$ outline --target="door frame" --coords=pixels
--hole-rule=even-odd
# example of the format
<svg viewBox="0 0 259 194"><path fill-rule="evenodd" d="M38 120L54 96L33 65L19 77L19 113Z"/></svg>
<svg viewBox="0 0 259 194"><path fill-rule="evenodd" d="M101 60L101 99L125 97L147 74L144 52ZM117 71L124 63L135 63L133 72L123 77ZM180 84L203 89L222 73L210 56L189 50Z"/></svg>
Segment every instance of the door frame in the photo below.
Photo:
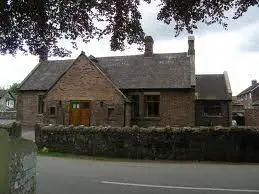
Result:
<svg viewBox="0 0 259 194"><path fill-rule="evenodd" d="M88 107L90 114L89 112L88 122L88 126L90 126L91 114L91 101L89 100L70 100L69 103L69 124L71 124L71 114L73 107L72 108L73 104L74 103L79 104L84 103L88 103L89 105L89 107ZM80 110L81 109L80 106L80 104L78 109Z"/></svg>

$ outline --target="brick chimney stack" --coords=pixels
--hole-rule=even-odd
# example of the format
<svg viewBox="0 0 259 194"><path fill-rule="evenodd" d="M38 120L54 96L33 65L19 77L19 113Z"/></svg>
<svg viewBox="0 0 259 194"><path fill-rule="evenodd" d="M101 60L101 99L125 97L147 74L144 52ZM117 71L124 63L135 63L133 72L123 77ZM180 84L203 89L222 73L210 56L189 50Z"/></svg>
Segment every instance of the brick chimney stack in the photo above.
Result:
<svg viewBox="0 0 259 194"><path fill-rule="evenodd" d="M153 55L153 46L154 42L152 37L150 36L146 36L144 41L145 43L145 51L144 56L147 57L152 57Z"/></svg>
<svg viewBox="0 0 259 194"><path fill-rule="evenodd" d="M48 61L48 50L47 46L42 46L39 51L39 62Z"/></svg>
<svg viewBox="0 0 259 194"><path fill-rule="evenodd" d="M252 80L252 86L253 86L257 84L257 80Z"/></svg>
<svg viewBox="0 0 259 194"><path fill-rule="evenodd" d="M194 47L195 37L193 36L188 36L188 55L195 55L195 45Z"/></svg>

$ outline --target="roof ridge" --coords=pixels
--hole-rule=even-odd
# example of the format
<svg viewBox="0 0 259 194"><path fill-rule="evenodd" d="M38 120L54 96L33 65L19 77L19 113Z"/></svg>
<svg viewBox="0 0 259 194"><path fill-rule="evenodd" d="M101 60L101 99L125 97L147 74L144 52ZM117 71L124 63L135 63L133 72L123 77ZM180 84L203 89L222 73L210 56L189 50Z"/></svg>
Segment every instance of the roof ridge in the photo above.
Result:
<svg viewBox="0 0 259 194"><path fill-rule="evenodd" d="M142 56L144 57L144 54L137 54L133 55L122 55L108 56L97 57L93 56L98 59L101 58L116 58L117 56L117 58L121 57L121 58L125 57L129 57ZM171 55L176 54L185 54L188 52L176 52L174 53L155 53L152 55L166 55L173 54Z"/></svg>

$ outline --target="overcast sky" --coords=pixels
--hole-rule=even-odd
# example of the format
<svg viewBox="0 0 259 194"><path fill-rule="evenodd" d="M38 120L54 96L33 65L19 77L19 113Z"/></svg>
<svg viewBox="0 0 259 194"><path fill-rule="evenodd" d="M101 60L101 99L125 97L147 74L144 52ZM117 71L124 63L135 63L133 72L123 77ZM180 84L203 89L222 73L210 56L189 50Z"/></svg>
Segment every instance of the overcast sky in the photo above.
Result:
<svg viewBox="0 0 259 194"><path fill-rule="evenodd" d="M230 79L233 95L237 94L250 85L253 78L259 80L259 8L250 8L244 16L238 20L229 22L229 26L226 32L222 27L217 25L211 26L200 25L198 30L194 32L195 37L196 61L196 74L210 74L212 73L219 74L227 71ZM154 42L154 53L187 52L187 40L188 34L185 32L175 39L174 34L173 27L166 25L159 21L156 21L156 15L154 14L157 10L153 5L146 5L141 8L143 14L143 18L142 22L144 30L147 34L153 36ZM38 57L29 55L18 55L14 57L9 55L4 56L0 55L0 86L6 87L15 82L21 82L38 63ZM88 55L92 54L97 57L104 56L140 54L136 46L131 46L123 52L114 52L110 51L109 42L108 38L98 41L94 40L87 44L79 43L79 50L73 50L71 58L76 58L82 50ZM70 45L65 42L61 42L64 44ZM58 58L49 58L53 60Z"/></svg>

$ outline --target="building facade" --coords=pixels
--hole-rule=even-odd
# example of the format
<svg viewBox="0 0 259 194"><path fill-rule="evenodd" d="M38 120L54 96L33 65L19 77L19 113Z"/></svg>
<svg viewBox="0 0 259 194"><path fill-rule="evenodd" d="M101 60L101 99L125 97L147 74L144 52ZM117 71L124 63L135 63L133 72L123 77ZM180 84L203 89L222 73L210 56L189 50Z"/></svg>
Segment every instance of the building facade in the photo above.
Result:
<svg viewBox="0 0 259 194"><path fill-rule="evenodd" d="M96 58L92 56L87 57L83 52L76 60L46 60L41 61L22 83L19 90L17 112L18 119L25 126L32 126L37 122L70 125L94 125L129 126L134 125L145 126L195 126L196 83L195 68L195 60L194 37L189 37L188 42L188 51L181 53L169 53L159 54L153 53L153 46L154 42L151 36L145 37L145 52L141 55L120 56L112 57L102 57Z"/></svg>

